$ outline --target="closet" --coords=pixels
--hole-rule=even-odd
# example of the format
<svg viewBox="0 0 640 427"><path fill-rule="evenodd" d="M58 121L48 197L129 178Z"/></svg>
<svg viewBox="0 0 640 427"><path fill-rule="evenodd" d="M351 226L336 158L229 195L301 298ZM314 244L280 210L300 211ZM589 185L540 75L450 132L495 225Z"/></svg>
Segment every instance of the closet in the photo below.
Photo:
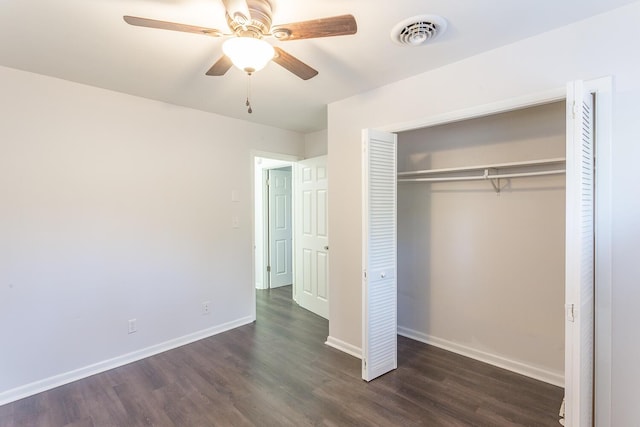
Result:
<svg viewBox="0 0 640 427"><path fill-rule="evenodd" d="M529 108L399 133L397 148L398 189L397 198L397 298L398 334L425 342L560 386L564 379L565 224L565 179L566 113L564 101Z"/></svg>

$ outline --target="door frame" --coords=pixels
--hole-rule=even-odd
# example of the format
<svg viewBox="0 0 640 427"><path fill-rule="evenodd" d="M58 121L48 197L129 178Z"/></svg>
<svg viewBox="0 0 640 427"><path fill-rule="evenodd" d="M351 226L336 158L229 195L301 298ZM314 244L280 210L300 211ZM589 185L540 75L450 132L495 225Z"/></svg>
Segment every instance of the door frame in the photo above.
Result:
<svg viewBox="0 0 640 427"><path fill-rule="evenodd" d="M250 150L251 193L250 201L251 203L251 211L254 217L251 223L252 249L252 271L251 290L250 294L252 311L251 316L253 321L256 321L256 280L259 274L263 275L262 279L264 284L266 269L266 263L263 271L258 272L256 268L257 262L256 252L258 243L262 243L263 263L266 255L264 252L264 245L268 243L264 237L264 209L260 209L260 212L256 212L256 200L258 192L263 195L263 186L261 177L257 177L257 171L265 169L256 167L258 158L268 159L282 163L281 168L288 165L292 166L292 214L293 210L295 193L295 169L294 165L303 158L297 156L256 150ZM292 229L293 233L292 250L293 287L295 292L295 219L292 215ZM263 227L257 227L257 221L262 221ZM263 234L258 237L258 233Z"/></svg>
<svg viewBox="0 0 640 427"><path fill-rule="evenodd" d="M612 164L611 154L612 140L612 110L613 78L608 76L596 79L583 81L586 91L596 94L595 105L596 110L595 155L597 159L597 170L595 184L595 307L594 314L595 318L594 397L595 425L611 425L611 388L612 320L611 299L612 277L611 224L611 186ZM566 100L568 91L564 86L559 88L473 107L415 120L375 128L382 131L395 133L471 119Z"/></svg>

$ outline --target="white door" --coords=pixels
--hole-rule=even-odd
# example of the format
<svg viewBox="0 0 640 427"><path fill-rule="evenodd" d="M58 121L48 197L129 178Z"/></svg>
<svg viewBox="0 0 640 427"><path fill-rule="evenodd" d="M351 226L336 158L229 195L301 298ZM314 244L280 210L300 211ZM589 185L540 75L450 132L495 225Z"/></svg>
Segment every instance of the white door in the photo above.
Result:
<svg viewBox="0 0 640 427"><path fill-rule="evenodd" d="M397 135L371 130L363 130L363 255L363 344L362 379L369 381L389 371L397 368L397 281L396 277L397 255L397 217L396 213L397 193L396 175L397 175L396 149Z"/></svg>
<svg viewBox="0 0 640 427"><path fill-rule="evenodd" d="M292 220L291 216L292 208L291 204L292 196L291 167L286 168L269 170L268 190L269 194L268 208L269 216L269 263L267 269L269 273L269 287L274 288L293 284L292 257Z"/></svg>
<svg viewBox="0 0 640 427"><path fill-rule="evenodd" d="M296 177L296 213L296 298L299 305L308 310L327 319L329 314L328 273L328 254L327 183L326 155L298 162Z"/></svg>
<svg viewBox="0 0 640 427"><path fill-rule="evenodd" d="M581 81L569 83L567 93L567 103L566 206L566 305L567 311L565 333L565 388L566 406L565 425L571 427L585 427L592 426L593 397L594 317L594 122L593 95L585 92Z"/></svg>

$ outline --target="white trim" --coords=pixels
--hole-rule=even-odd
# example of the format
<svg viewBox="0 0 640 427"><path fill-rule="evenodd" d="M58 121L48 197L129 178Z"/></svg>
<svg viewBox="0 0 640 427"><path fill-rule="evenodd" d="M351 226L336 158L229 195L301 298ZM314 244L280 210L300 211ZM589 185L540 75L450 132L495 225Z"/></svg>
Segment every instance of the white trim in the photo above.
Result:
<svg viewBox="0 0 640 427"><path fill-rule="evenodd" d="M30 396L97 374L155 355L236 328L253 322L251 315L242 318L177 338L139 350L64 373L60 374L0 393L0 406Z"/></svg>
<svg viewBox="0 0 640 427"><path fill-rule="evenodd" d="M537 367L511 359L482 351L467 346L419 332L405 327L398 326L398 335L412 339L458 354L501 368L560 387L564 387L564 375L560 373Z"/></svg>
<svg viewBox="0 0 640 427"><path fill-rule="evenodd" d="M255 238L255 243L254 248L257 250L260 246L262 253L262 260L261 264L256 257L256 272L260 272L261 280L261 289L265 290L270 288L270 276L267 267L269 264L269 256L268 237L269 233L268 212L268 196L269 192L266 183L269 178L269 169L262 166L264 165L257 165L261 173L261 191L256 191L255 203L260 205L262 213L261 220L261 224L255 223L256 229L260 229L262 233L256 233ZM258 217L258 213L256 210L256 217ZM258 178L256 175L256 185ZM265 160L265 158L258 158Z"/></svg>
<svg viewBox="0 0 640 427"><path fill-rule="evenodd" d="M257 150L250 150L250 154L252 163L254 162L254 158L259 157L271 159L276 160L280 160L286 162L296 162L304 158L299 156L279 153L269 152Z"/></svg>
<svg viewBox="0 0 640 427"><path fill-rule="evenodd" d="M595 359L595 425L602 427L611 426L611 420L612 336L612 246L611 242L612 230L611 224L612 220L612 154L612 106L613 78L609 76L584 82L585 89L595 94L596 133L595 144L596 165L595 232L596 245L595 250Z"/></svg>
<svg viewBox="0 0 640 427"><path fill-rule="evenodd" d="M358 347L352 345L336 338L329 336L325 344L336 349L355 357L362 360L362 349Z"/></svg>
<svg viewBox="0 0 640 427"><path fill-rule="evenodd" d="M566 100L566 88L562 87L546 91L509 99L497 102L471 107L406 122L397 123L375 128L379 130L389 132L400 132L407 131L439 125L501 113L520 109L533 107L559 101Z"/></svg>

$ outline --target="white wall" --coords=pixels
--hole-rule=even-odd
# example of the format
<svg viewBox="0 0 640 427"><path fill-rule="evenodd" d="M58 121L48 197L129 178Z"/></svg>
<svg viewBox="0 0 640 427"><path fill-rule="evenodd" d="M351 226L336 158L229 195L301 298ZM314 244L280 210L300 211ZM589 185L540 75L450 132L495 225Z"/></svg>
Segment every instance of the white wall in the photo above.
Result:
<svg viewBox="0 0 640 427"><path fill-rule="evenodd" d="M637 337L636 325L640 324L640 288L637 284L640 276L640 265L637 261L637 243L640 239L640 193L638 181L633 175L640 152L640 133L637 123L640 112L640 57L634 52L633 41L640 39L640 1L628 6L510 45L329 105L328 119L329 169L332 185L329 192L329 232L332 237L332 255L329 281L332 299L330 309L330 337L359 348L361 344L361 207L361 154L360 144L362 128L388 126L393 124L432 117L446 113L563 87L567 81L613 75L615 79L612 158L613 164L613 337L613 426L640 425L640 407L634 402L640 391L640 342Z"/></svg>
<svg viewBox="0 0 640 427"><path fill-rule="evenodd" d="M489 181L475 181L432 183L398 183L398 328L405 335L559 385L564 382L564 270L565 176L556 176L521 178L500 181L504 187L498 197ZM565 103L561 102L532 108L401 133L398 137L398 153L399 171L409 171L565 157Z"/></svg>
<svg viewBox="0 0 640 427"><path fill-rule="evenodd" d="M57 381L55 377L96 363L106 367L109 360L125 361L129 354L187 336L204 335L252 320L252 272L251 149L302 156L304 145L303 135L6 68L0 68L0 256L0 403ZM127 335L127 319L137 318L138 333ZM211 300L211 314L202 316L200 303ZM240 202L231 202L231 189L238 191ZM240 228L231 228L232 216L238 216Z"/></svg>
<svg viewBox="0 0 640 427"><path fill-rule="evenodd" d="M328 151L327 130L316 131L318 132L309 133L304 135L305 141L305 158L311 158L326 155Z"/></svg>
<svg viewBox="0 0 640 427"><path fill-rule="evenodd" d="M264 177L263 158L257 157L254 160L254 252L254 265L255 285L256 289L268 289L268 279L266 276L266 266L264 242L265 241L264 206L264 181L267 179Z"/></svg>

